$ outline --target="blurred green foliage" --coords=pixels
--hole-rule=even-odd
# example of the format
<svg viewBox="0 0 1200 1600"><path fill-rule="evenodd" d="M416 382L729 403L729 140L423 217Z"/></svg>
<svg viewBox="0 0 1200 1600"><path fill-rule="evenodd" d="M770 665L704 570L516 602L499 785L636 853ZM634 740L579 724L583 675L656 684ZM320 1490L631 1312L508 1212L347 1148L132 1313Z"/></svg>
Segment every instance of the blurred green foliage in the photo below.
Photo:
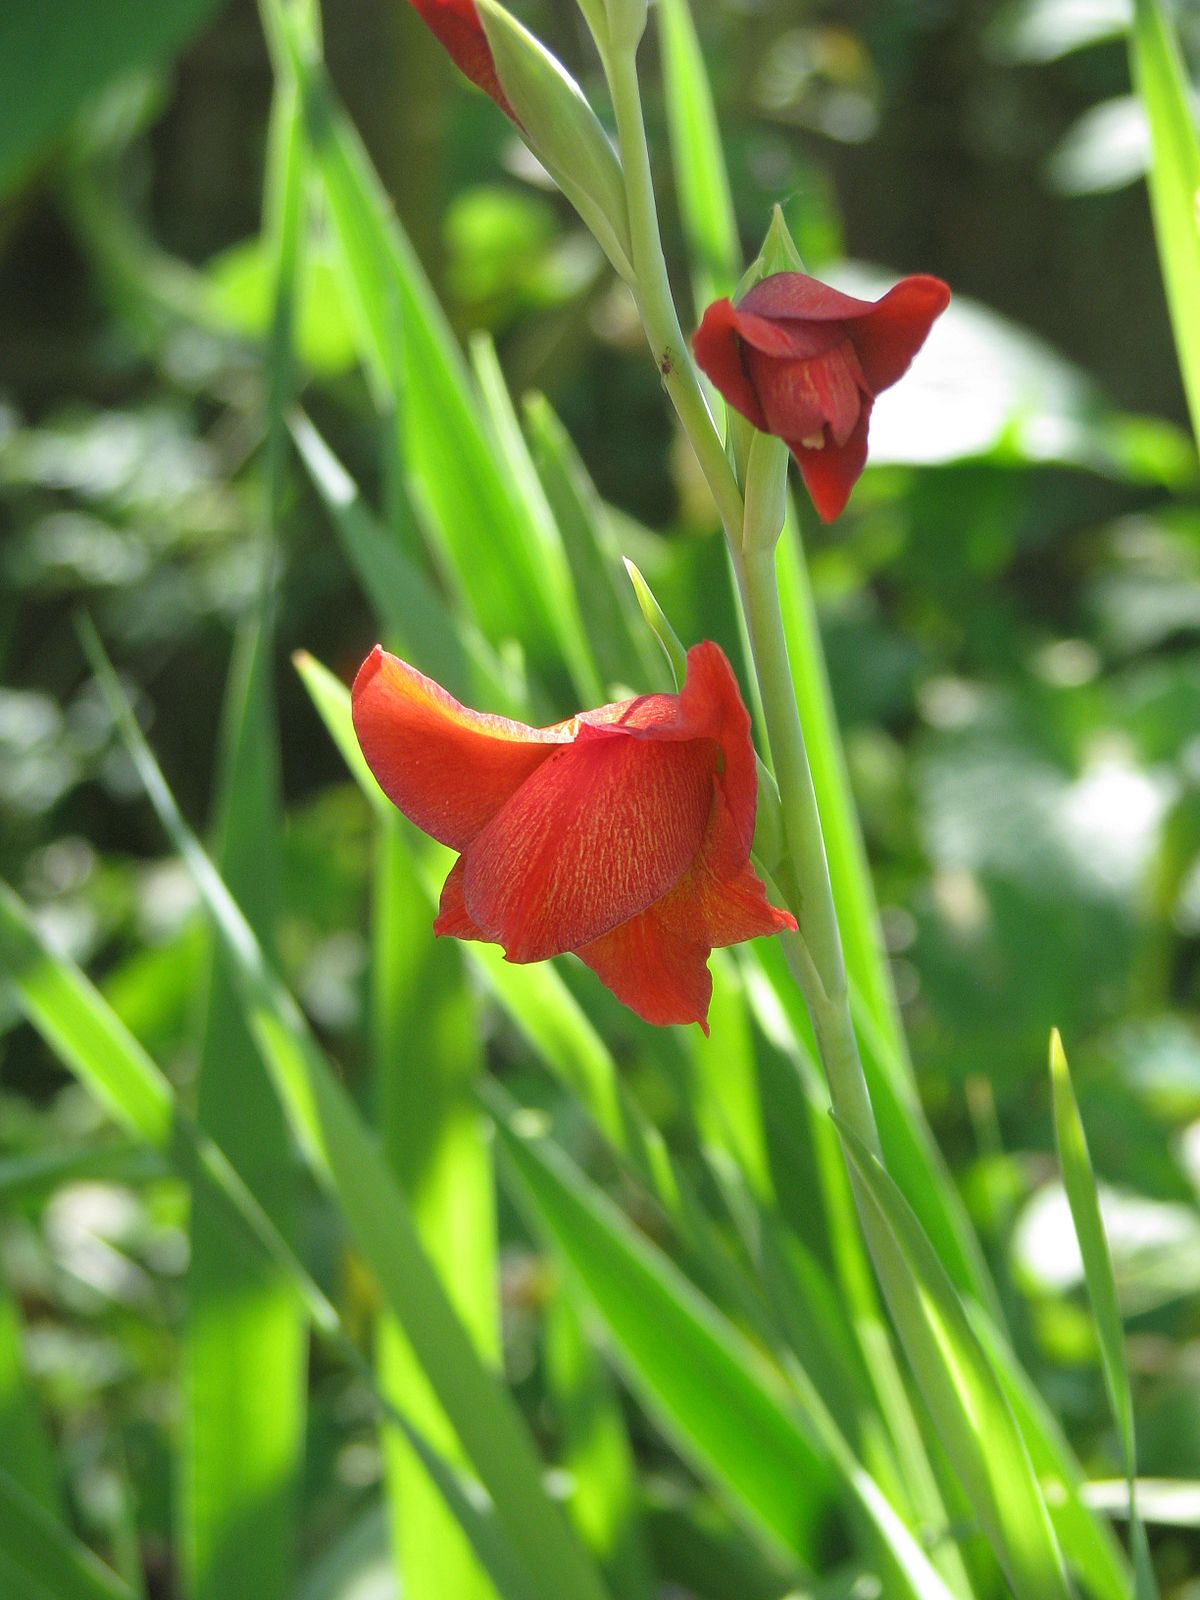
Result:
<svg viewBox="0 0 1200 1600"><path fill-rule="evenodd" d="M922 1092L1042 1386L1097 1476L1119 1471L1061 1192L1053 1183L1044 1042L1053 1024L1066 1038L1106 1208L1138 1399L1141 1470L1151 1477L1199 1477L1200 1030L1200 491L1141 186L1145 134L1128 92L1119 3L721 4L701 17L748 252L779 198L814 271L856 259L848 287L908 269L940 272L958 297L906 387L878 405L872 466L838 526L806 529L833 684ZM269 313L269 267L257 231L270 72L252 6L236 0L153 79L169 45L148 40L46 104L31 168L6 94L0 176L19 175L0 221L0 872L37 906L58 943L102 974L105 993L151 1051L188 1083L203 940L188 879L162 850L79 654L71 619L81 606L97 619L188 815L206 817L230 636L256 596L258 362ZM700 483L677 449L627 302L488 103L459 85L401 3L328 7L330 66L459 331L494 335L513 390L542 389L559 413L680 635L732 634L722 553ZM168 1592L170 1328L180 1315L181 1195L144 1154L123 1147L16 1020L0 980L0 1260L30 1319L29 1360L50 1414L81 1528L111 1552L129 1538L129 1481L151 1576ZM367 818L290 672L278 672L288 809L280 957L286 976L354 1081L365 1057ZM348 1378L316 1370L306 1488L313 1596L338 1564L370 1574L384 1537L368 1501L381 1469L363 1398ZM303 646L349 675L373 640L369 613L304 472L289 476L277 621L282 650ZM308 410L377 504L377 430L328 258L307 260L297 335ZM661 1482L651 1525L681 1583L721 1595L724 1524L700 1561L705 1507ZM541 1376L521 1334L538 1293L515 1258L506 1287L513 1376L533 1412ZM573 5L542 0L525 14L598 91ZM1193 1526L1160 1533L1162 1571L1192 1600L1200 1546ZM307 1258L336 1271L327 1215L309 1197ZM181 49L198 5L167 8ZM26 22L20 6L0 21L0 44ZM503 1028L489 1048L513 1064Z"/></svg>

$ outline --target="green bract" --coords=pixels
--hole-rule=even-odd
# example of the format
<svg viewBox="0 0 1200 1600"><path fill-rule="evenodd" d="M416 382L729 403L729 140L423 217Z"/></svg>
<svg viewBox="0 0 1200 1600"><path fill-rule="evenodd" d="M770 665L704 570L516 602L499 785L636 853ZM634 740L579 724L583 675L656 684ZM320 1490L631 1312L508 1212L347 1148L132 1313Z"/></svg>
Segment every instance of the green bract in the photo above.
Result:
<svg viewBox="0 0 1200 1600"><path fill-rule="evenodd" d="M627 212L621 168L608 137L574 79L550 52L495 0L478 0L478 11L495 59L498 76L526 137L528 144L585 222L620 275L629 280L632 276Z"/></svg>
<svg viewBox="0 0 1200 1600"><path fill-rule="evenodd" d="M773 544L779 536L786 507L787 447L776 439L761 434L731 406L727 410L727 445L747 502L742 537L743 548L748 550ZM735 303L764 278L780 272L804 272L803 262L780 208L776 205L760 251L740 280L733 296ZM752 471L755 479L753 487L749 479Z"/></svg>

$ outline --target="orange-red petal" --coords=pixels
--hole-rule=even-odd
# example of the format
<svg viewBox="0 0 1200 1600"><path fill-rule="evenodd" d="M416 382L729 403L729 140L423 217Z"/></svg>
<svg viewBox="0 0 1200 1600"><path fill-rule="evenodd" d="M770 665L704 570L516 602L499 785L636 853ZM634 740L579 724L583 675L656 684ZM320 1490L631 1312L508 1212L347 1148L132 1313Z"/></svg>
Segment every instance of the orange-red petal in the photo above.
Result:
<svg viewBox="0 0 1200 1600"><path fill-rule="evenodd" d="M797 922L790 912L770 906L764 886L748 862L730 877L713 872L711 858L703 853L676 887L656 908L663 929L699 941L708 949L733 945L752 938L771 935L787 930L796 931Z"/></svg>
<svg viewBox="0 0 1200 1600"><path fill-rule="evenodd" d="M753 384L744 366L738 312L727 298L715 302L708 307L693 338L693 349L696 361L728 403L762 431L767 431L767 421Z"/></svg>
<svg viewBox="0 0 1200 1600"><path fill-rule="evenodd" d="M501 943L511 961L531 962L587 944L646 909L678 882L699 853L712 807L717 748L709 739L658 739L585 726L574 745L559 751L534 772L471 844L465 855L463 888L466 911L488 938Z"/></svg>
<svg viewBox="0 0 1200 1600"><path fill-rule="evenodd" d="M352 691L353 722L364 755L381 789L423 832L460 851L479 833L538 767L573 736L566 725L537 729L501 717L472 711L406 663L376 646L358 673Z"/></svg>
<svg viewBox="0 0 1200 1600"><path fill-rule="evenodd" d="M466 909L463 894L464 860L460 855L446 878L441 894L438 913L433 925L434 935L487 942L487 936L473 921Z"/></svg>
<svg viewBox="0 0 1200 1600"><path fill-rule="evenodd" d="M708 947L664 924L655 906L577 950L581 959L619 999L645 1021L657 1025L698 1023L707 1035L707 1014L712 992L712 979L707 967Z"/></svg>
<svg viewBox="0 0 1200 1600"><path fill-rule="evenodd" d="M867 386L853 343L846 337L823 353L806 360L775 360L755 350L749 353L746 360L769 423L771 432L785 440L824 437L827 426L833 443L843 445L850 436L858 420Z"/></svg>
<svg viewBox="0 0 1200 1600"><path fill-rule="evenodd" d="M499 81L493 55L473 0L412 0L413 6L463 75L486 92L511 120L518 121Z"/></svg>
<svg viewBox="0 0 1200 1600"><path fill-rule="evenodd" d="M753 839L757 802L757 768L750 721L731 667L720 646L706 640L688 650L686 679L680 694L681 717L689 727L718 743L723 757L717 773L717 790L724 804L714 809L704 847L720 861L719 871L732 872L748 859Z"/></svg>
<svg viewBox="0 0 1200 1600"><path fill-rule="evenodd" d="M847 321L847 327L856 349L870 390L876 395L899 380L928 336L933 323L948 305L950 294L948 286L938 278L927 275L913 275L902 280L857 319Z"/></svg>
<svg viewBox="0 0 1200 1600"><path fill-rule="evenodd" d="M843 445L828 440L822 449L806 447L801 439L789 438L787 442L794 455L814 506L823 521L831 522L841 513L857 480L863 471L867 458L869 421L873 403L870 397L864 395L857 423Z"/></svg>
<svg viewBox="0 0 1200 1600"><path fill-rule="evenodd" d="M782 272L767 276L751 287L738 304L738 309L769 321L802 322L842 321L873 312L876 303L849 295L801 272Z"/></svg>

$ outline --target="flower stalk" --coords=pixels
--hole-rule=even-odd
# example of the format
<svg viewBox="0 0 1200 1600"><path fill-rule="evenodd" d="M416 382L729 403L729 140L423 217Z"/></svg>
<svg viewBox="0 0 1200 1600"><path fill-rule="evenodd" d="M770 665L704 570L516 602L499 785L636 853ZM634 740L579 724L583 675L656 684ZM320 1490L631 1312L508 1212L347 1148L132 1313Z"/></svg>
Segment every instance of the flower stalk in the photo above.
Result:
<svg viewBox="0 0 1200 1600"><path fill-rule="evenodd" d="M879 1150L878 1136L851 1015L844 957L812 777L792 684L775 570L775 550L783 519L777 460L770 450L759 451L761 481L741 489L702 391L692 356L679 323L663 251L636 64L636 49L600 45L613 103L628 206L635 295L643 325L670 398L712 492L729 544L748 630L780 799L785 858L778 876L798 921L798 933L784 936L789 963L808 1004L834 1108L871 1151Z"/></svg>
<svg viewBox="0 0 1200 1600"><path fill-rule="evenodd" d="M629 285L636 299L641 320L666 389L712 493L727 533L733 538L743 522L742 496L719 434L701 388L688 344L682 331L670 285L661 239L637 70L636 46L608 48L600 45L616 118L619 151L625 179L634 277Z"/></svg>
<svg viewBox="0 0 1200 1600"><path fill-rule="evenodd" d="M788 871L782 875L781 886L791 894L799 932L785 939L785 952L808 1005L834 1108L874 1153L880 1146L851 1016L846 970L815 791L792 685L775 571L774 541L734 551L733 561L759 683L771 754L780 795Z"/></svg>

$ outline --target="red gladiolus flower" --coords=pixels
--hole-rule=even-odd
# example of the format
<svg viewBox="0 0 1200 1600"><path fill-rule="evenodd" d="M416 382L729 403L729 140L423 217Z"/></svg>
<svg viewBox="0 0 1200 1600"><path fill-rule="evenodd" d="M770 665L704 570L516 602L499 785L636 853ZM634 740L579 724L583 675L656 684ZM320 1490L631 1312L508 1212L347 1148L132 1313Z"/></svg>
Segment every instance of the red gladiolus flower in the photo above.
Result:
<svg viewBox="0 0 1200 1600"><path fill-rule="evenodd" d="M414 7L462 73L486 93L514 123L520 123L500 84L490 45L473 0L410 0Z"/></svg>
<svg viewBox="0 0 1200 1600"><path fill-rule="evenodd" d="M705 1023L712 985L706 962L712 948L797 926L790 913L772 908L749 862L757 799L757 775L749 721L732 671L719 646L707 641L691 649L680 694L651 694L592 710L542 729L465 708L434 682L377 646L357 674L352 697L354 724L364 755L383 791L420 829L461 853L443 887L434 933L501 944L509 962L528 963L573 950L625 1004L650 1023Z"/></svg>
<svg viewBox="0 0 1200 1600"><path fill-rule="evenodd" d="M818 513L827 523L840 514L866 462L868 425L874 398L901 378L949 300L949 288L938 278L922 275L905 277L877 302L864 301L842 293L800 272L785 272L765 277L734 306L727 298L709 305L693 340L696 360L727 401L759 429L783 439L792 451Z"/></svg>

